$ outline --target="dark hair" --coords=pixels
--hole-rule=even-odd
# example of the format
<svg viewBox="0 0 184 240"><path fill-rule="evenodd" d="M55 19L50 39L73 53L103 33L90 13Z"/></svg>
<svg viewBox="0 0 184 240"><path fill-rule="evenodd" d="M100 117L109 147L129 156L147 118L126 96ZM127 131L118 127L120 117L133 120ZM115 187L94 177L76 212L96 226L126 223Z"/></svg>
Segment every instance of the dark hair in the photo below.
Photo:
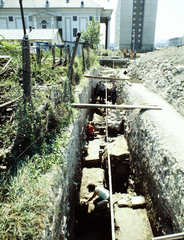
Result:
<svg viewBox="0 0 184 240"><path fill-rule="evenodd" d="M95 189L96 185L94 184L88 184L88 186L87 187L89 192L93 192Z"/></svg>

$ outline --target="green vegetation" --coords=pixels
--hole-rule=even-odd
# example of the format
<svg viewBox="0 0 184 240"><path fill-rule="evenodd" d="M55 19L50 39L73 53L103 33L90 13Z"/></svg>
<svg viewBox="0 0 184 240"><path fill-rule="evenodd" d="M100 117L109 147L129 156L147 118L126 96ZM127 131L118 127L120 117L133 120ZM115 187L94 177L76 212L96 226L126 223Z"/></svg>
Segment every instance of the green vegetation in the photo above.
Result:
<svg viewBox="0 0 184 240"><path fill-rule="evenodd" d="M48 204L48 196L51 180L48 173L51 169L64 166L65 160L63 150L66 144L68 138L64 128L70 124L75 116L76 110L72 109L70 105L71 97L69 88L74 89L74 84L69 87L67 76L68 65L63 67L62 65L52 68L52 57L50 52L43 52L41 64L37 64L36 54L31 55L30 59L31 63L31 103L24 103L22 97L23 93L22 82L22 47L16 42L8 42L3 39L0 43L0 54L11 58L0 58L0 88L2 101L0 105L14 100L14 103L1 109L0 136L0 166L6 166L6 171L0 171L0 239L39 239L43 230L48 222L50 212L54 211ZM76 56L74 64L74 71L76 84L81 81L81 78L84 71L82 59ZM93 50L89 49L89 51L85 50L86 56L85 61L86 69L99 62ZM1 72L9 59L12 59L3 73ZM56 48L56 57L59 57L59 49Z"/></svg>
<svg viewBox="0 0 184 240"><path fill-rule="evenodd" d="M95 20L93 16L91 23L90 21L90 23L88 22L86 23L87 29L86 31L84 30L81 31L81 41L82 39L84 43L91 43L92 49L97 49L98 47L99 42L100 44L100 22L96 21Z"/></svg>

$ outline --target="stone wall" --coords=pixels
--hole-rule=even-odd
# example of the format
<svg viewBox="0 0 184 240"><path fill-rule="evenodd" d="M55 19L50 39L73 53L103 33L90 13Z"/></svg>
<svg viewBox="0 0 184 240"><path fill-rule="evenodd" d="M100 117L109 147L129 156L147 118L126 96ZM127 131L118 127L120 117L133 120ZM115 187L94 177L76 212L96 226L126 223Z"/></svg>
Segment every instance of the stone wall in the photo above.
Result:
<svg viewBox="0 0 184 240"><path fill-rule="evenodd" d="M184 230L184 178L184 155L183 150L184 142L183 138L184 128L184 118L176 112L174 108L160 97L147 89L141 84L133 84L130 86L123 83L119 88L120 93L121 91L122 100L125 104L134 105L159 105L163 110L142 110L138 109L126 111L126 127L125 129L127 141L134 165L135 175L141 177L143 189L146 185L148 188L147 196L149 194L151 200L157 211L158 217L160 217L163 229L166 233L170 232L180 232Z"/></svg>
<svg viewBox="0 0 184 240"><path fill-rule="evenodd" d="M68 240L73 239L74 230L75 222L75 211L74 207L77 200L80 186L81 168L81 148L83 140L84 131L84 127L86 122L86 117L88 114L89 109L81 109L76 111L76 115L73 123L69 127L64 129L64 130L68 137L67 138L66 146L64 150L64 155L65 163L59 167L53 169L48 175L50 179L51 185L50 191L48 194L48 198L51 206L54 206L55 211L48 216L47 228L44 230L42 239L47 240L54 240L59 239ZM76 86L75 91L75 102L86 103L91 99L93 88L90 86L95 86L95 82L91 79L83 79L80 85ZM93 75L95 75L95 70L93 70Z"/></svg>

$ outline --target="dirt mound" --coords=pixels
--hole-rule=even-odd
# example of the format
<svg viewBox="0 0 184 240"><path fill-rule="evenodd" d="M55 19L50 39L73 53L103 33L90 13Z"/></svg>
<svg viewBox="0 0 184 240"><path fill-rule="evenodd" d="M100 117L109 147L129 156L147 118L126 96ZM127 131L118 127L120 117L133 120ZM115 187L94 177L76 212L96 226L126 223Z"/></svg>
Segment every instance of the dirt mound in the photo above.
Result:
<svg viewBox="0 0 184 240"><path fill-rule="evenodd" d="M174 48L176 47L169 47L159 50L153 52L147 53L143 55L135 61L131 61L128 69L130 78L136 81L136 83L138 79L140 83L144 84L147 88L163 97L166 101L173 105L176 110L184 117L184 47Z"/></svg>

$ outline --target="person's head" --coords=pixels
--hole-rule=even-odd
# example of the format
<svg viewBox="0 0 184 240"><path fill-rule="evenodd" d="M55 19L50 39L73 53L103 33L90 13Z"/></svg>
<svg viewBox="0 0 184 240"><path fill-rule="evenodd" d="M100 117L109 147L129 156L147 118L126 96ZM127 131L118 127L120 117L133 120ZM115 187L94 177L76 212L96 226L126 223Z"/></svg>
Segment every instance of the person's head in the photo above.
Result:
<svg viewBox="0 0 184 240"><path fill-rule="evenodd" d="M88 186L87 187L89 192L93 192L95 189L96 185L94 184L88 184Z"/></svg>
<svg viewBox="0 0 184 240"><path fill-rule="evenodd" d="M101 84L101 81L99 81L99 84Z"/></svg>

